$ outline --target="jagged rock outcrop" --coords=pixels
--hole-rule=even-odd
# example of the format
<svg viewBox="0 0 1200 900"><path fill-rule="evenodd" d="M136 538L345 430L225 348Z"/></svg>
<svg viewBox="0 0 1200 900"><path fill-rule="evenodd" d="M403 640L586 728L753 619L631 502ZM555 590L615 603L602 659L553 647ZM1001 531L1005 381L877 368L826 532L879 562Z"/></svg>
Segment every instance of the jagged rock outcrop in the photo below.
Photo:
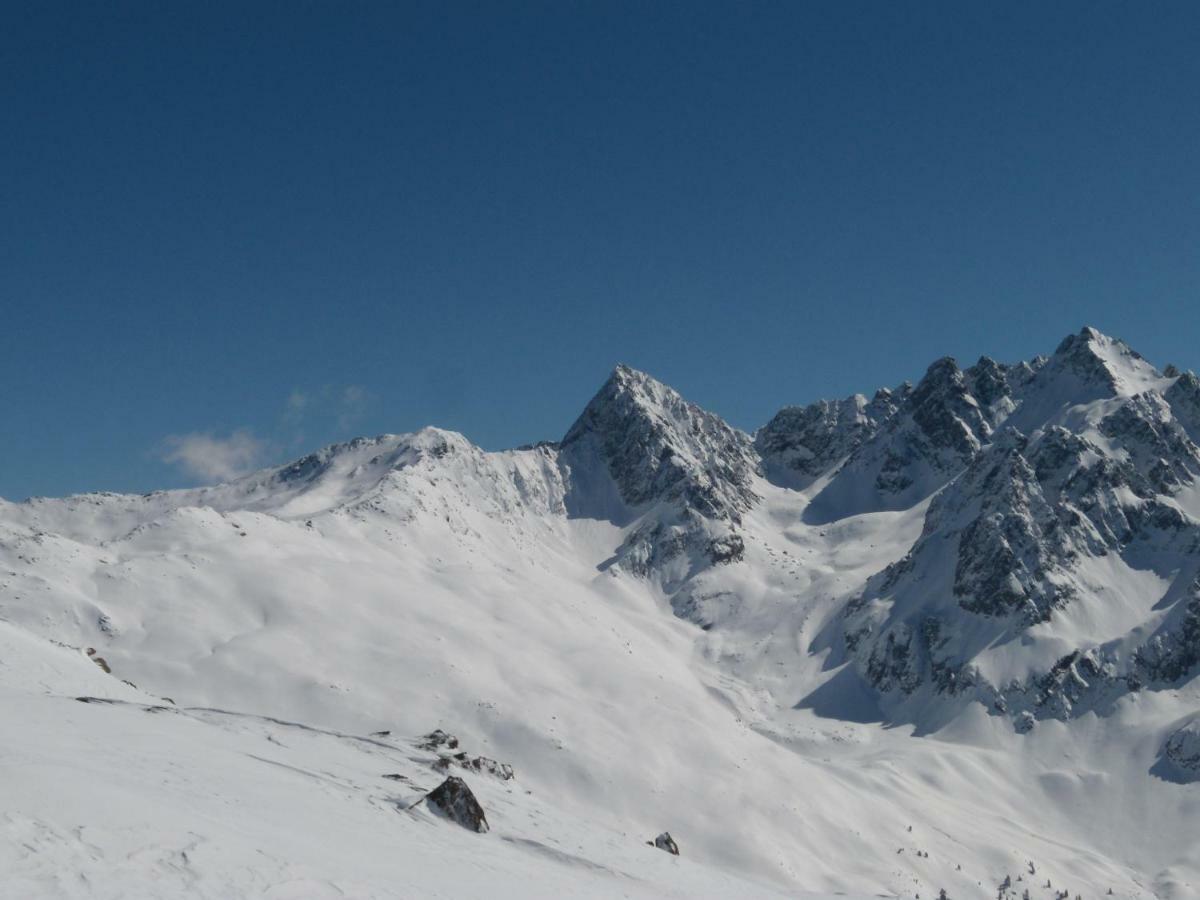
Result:
<svg viewBox="0 0 1200 900"><path fill-rule="evenodd" d="M755 436L755 446L765 464L783 473L792 472L801 476L816 477L838 465L874 435L895 413L912 387L906 385L896 392L881 388L870 401L861 394L839 401L822 400L803 407L786 407L776 414Z"/></svg>
<svg viewBox="0 0 1200 900"><path fill-rule="evenodd" d="M759 465L750 437L682 398L678 393L641 372L619 365L563 439L558 452L569 488L567 504L573 514L622 521L640 519L611 561L639 577L657 576L676 586L704 566L738 562L745 548L737 529L744 514L758 499L752 484ZM611 479L611 491L595 480L598 467Z"/></svg>
<svg viewBox="0 0 1200 900"><path fill-rule="evenodd" d="M921 536L906 556L871 579L834 629L869 685L898 703L920 696L979 700L1024 728L1044 717L1066 717L1110 703L1127 692L1174 684L1196 671L1197 600L1181 585L1161 605L1166 612L1118 639L1081 640L1065 654L1055 624L1072 606L1146 601L1104 596L1114 564L1134 582L1148 565L1183 574L1200 569L1200 522L1180 502L1200 475L1200 380L1189 374L1162 374L1126 345L1088 327L1062 341L1052 355L1008 366L984 356L966 370L948 357L933 362L917 385L783 409L750 439L647 376L620 366L565 437L559 451L568 478L598 459L632 525L609 564L662 584L677 614L707 628L717 627L744 603L736 592L699 575L746 558L741 518L755 505L754 478L757 472L788 488L823 480L804 516L816 525L867 512L905 509L932 497ZM1007 647L1027 641L1032 628L1043 628L1047 650L1027 651L1028 663L1009 672L993 660Z"/></svg>
<svg viewBox="0 0 1200 900"><path fill-rule="evenodd" d="M937 491L974 460L1018 403L1015 398L1034 376L1038 367L1027 363L1007 367L985 357L965 371L950 357L934 361L915 388L906 384L896 391L877 396L868 409L868 421L845 442L853 448L824 490L813 500L812 517L821 523L864 512L906 508Z"/></svg>
<svg viewBox="0 0 1200 900"><path fill-rule="evenodd" d="M802 593L825 578L805 578L806 559L782 550L792 541L819 555L884 520L853 522L858 515L890 511L906 529L923 507L923 530L904 556L869 579L830 589L843 614L823 619L822 647L836 648L883 698L884 715L911 718L922 704L982 703L1026 730L1042 719L1101 709L1132 691L1163 689L1196 676L1200 662L1200 381L1191 372L1158 371L1125 344L1087 328L1063 340L1052 355L1008 366L984 356L966 369L947 356L934 362L917 384L781 410L752 438L643 373L619 366L560 441L492 454L441 428L351 441L222 486L133 497L103 495L4 506L7 525L0 549L14 596L44 591L35 560L51 546L85 536L103 543L131 540L171 522L239 535L256 512L306 529L306 540L353 523L390 537L402 523L475 554L480 546L503 565L537 563L543 540L563 531L561 517L601 520L621 528L619 543L591 561L600 571L648 579L677 615L707 629L746 628L754 640L789 619L781 592L795 585L797 608L814 598ZM57 619L88 630L76 643L120 647L121 636L106 613L73 588ZM444 770L459 766L505 778L504 764L466 754L441 730L423 739ZM830 522L842 533L821 545ZM748 560L771 569L747 572Z"/></svg>
<svg viewBox="0 0 1200 900"><path fill-rule="evenodd" d="M1026 730L1039 718L1066 717L1107 706L1129 691L1163 688L1195 674L1200 658L1200 583L1192 580L1200 566L1200 523L1177 502L1200 476L1200 451L1173 410L1186 404L1188 385L1169 381L1125 345L1087 329L1063 341L1055 355L1002 378L998 367L980 362L973 377L960 377L945 360L929 370L937 387L919 388L922 433L966 460L960 470L930 504L921 536L907 555L871 580L862 595L848 606L841 627L845 648L868 683L900 707L920 696L976 699ZM1038 661L1051 647L1062 648L1055 622L1073 604L1089 606L1085 620L1106 616L1102 604L1144 604L1149 625L1115 638L1079 642L1074 651ZM1123 596L1108 583L1116 570L1132 585L1148 570L1174 574L1176 586L1157 604L1164 614L1152 614L1155 597ZM1027 645L1023 675L1003 674L1015 644ZM977 397L964 393L969 385L985 396L987 413ZM941 430L932 427L943 413L949 417ZM1025 433L1009 423L1031 426Z"/></svg>
<svg viewBox="0 0 1200 900"><path fill-rule="evenodd" d="M1200 442L1200 380L1195 373L1190 371L1176 376L1174 383L1164 392L1164 396L1178 422L1185 428L1193 441Z"/></svg>
<svg viewBox="0 0 1200 900"><path fill-rule="evenodd" d="M735 522L756 500L750 480L758 465L749 436L729 426L717 416L684 400L677 392L641 372L619 365L564 437L560 449L570 457L571 452L585 444L604 463L624 502L632 508L660 502L678 502L683 508L705 518Z"/></svg>
<svg viewBox="0 0 1200 900"><path fill-rule="evenodd" d="M426 804L433 810L464 828L479 833L489 832L489 826L483 809L464 780L456 776L448 776L443 782L425 797Z"/></svg>

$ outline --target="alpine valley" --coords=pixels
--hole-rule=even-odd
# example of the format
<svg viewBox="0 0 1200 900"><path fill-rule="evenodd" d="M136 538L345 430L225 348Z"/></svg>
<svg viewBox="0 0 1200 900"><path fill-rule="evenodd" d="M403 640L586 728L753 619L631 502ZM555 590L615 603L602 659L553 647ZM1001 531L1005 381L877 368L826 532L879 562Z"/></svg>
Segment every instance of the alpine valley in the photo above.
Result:
<svg viewBox="0 0 1200 900"><path fill-rule="evenodd" d="M754 434L742 433L644 373L618 366L560 441L490 453L443 429L357 439L219 486L136 495L97 494L0 504L0 896L31 897L636 897L1183 898L1200 896L1200 378L1151 364L1122 342L1087 328L1027 363L935 361L915 384L782 410Z"/></svg>

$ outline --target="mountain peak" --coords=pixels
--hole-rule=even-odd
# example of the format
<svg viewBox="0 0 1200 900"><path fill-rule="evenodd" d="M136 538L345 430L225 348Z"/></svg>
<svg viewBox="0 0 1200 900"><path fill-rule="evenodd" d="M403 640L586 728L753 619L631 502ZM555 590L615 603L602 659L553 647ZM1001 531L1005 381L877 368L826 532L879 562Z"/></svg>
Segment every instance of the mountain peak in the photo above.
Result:
<svg viewBox="0 0 1200 900"><path fill-rule="evenodd" d="M1060 343L1050 360L1050 365L1055 369L1070 371L1087 382L1100 385L1116 394L1128 395L1152 388L1163 377L1154 367L1122 340L1110 337L1091 326L1086 326L1076 334L1070 335Z"/></svg>
<svg viewBox="0 0 1200 900"><path fill-rule="evenodd" d="M650 381L656 381L646 373L623 363L616 364L609 377L608 382L629 383L636 383Z"/></svg>
<svg viewBox="0 0 1200 900"><path fill-rule="evenodd" d="M928 368L922 382L955 378L961 371L955 358L948 356L943 356L932 363Z"/></svg>
<svg viewBox="0 0 1200 900"><path fill-rule="evenodd" d="M1086 325L1078 332L1068 335L1060 342L1054 353L1055 356L1067 356L1091 351L1117 343L1123 346L1123 342L1114 340L1093 327Z"/></svg>
<svg viewBox="0 0 1200 900"><path fill-rule="evenodd" d="M603 394L606 389L638 392L647 399L655 399L670 396L679 396L675 390L646 372L619 362L615 367L599 393Z"/></svg>
<svg viewBox="0 0 1200 900"><path fill-rule="evenodd" d="M560 445L577 453L587 445L604 461L623 499L631 507L661 499L683 499L686 505L708 517L733 519L754 500L748 484L755 465L749 436L728 425L718 416L685 400L678 392L643 372L619 364L565 435Z"/></svg>
<svg viewBox="0 0 1200 900"><path fill-rule="evenodd" d="M655 420L664 420L676 417L672 411L681 412L690 408L701 414L710 415L684 400L676 391L646 373L623 364L618 364L562 439L563 446L572 443L590 431L617 425L617 420L633 417L645 417Z"/></svg>

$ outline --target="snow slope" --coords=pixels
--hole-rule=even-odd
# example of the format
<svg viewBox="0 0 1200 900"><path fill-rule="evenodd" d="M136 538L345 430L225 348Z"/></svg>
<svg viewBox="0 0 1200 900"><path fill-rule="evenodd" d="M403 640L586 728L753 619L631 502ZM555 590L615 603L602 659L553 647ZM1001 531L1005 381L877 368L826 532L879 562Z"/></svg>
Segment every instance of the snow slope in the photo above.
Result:
<svg viewBox="0 0 1200 900"><path fill-rule="evenodd" d="M490 454L441 429L352 441L223 486L183 491L0 503L0 684L11 732L0 745L1 864L11 896L638 896L743 897L814 891L891 896L994 897L1007 876L1015 894L1182 898L1200 896L1200 853L1191 836L1200 794L1187 768L1200 692L1187 652L1196 467L1188 376L1160 374L1118 342L1086 329L1049 357L1018 365L936 363L920 385L779 416L757 436L743 435L642 373L619 367L561 443ZM437 727L458 735L466 749L514 765L514 782L467 773L492 823L490 834L467 833L412 804L441 778L412 739ZM1027 596L1050 597L1045 585L1070 585L1070 600L1025 617L1024 604L955 593L962 555L977 587L1001 569ZM1130 654L1158 636L1157 680L1142 690ZM1044 534L1067 513L1078 514L1067 553ZM1091 650L1112 671L1093 679L1080 657L1056 671L1062 657ZM1033 450L1056 436L1070 453L1039 469ZM935 611L949 643L912 644ZM665 829L680 843L679 859L644 845ZM1016 524L1029 543L997 564L989 551L1013 544ZM974 679L971 690L945 687L950 666ZM1053 675L1043 703L1023 685ZM913 649L877 662L902 634ZM1009 491L986 478L1001 459ZM76 696L110 697L122 703L78 703Z"/></svg>
<svg viewBox="0 0 1200 900"><path fill-rule="evenodd" d="M85 657L0 624L0 651L4 677L0 692L8 721L21 724L7 733L0 759L6 805L0 816L0 897L265 897L278 898L371 897L454 898L466 896L612 897L782 896L761 885L645 847L627 836L566 817L519 785L482 775L470 780L492 819L492 833L476 836L441 818L418 800L442 778L430 768L436 754L392 735L360 736L232 711L174 706L107 677Z"/></svg>

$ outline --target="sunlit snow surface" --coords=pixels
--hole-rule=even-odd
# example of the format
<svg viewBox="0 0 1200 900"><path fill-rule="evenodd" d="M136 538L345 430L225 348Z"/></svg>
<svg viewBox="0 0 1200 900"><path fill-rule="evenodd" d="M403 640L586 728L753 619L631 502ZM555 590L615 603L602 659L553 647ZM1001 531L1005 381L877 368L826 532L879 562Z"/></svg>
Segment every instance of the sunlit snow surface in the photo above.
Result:
<svg viewBox="0 0 1200 900"><path fill-rule="evenodd" d="M1028 735L976 704L887 727L874 694L848 665L834 665L828 629L872 576L905 555L920 535L930 500L826 520L805 513L829 480L788 489L756 476L748 487L758 499L741 521L745 559L701 572L689 584L709 615L706 630L675 615L661 580L633 576L611 560L644 510L622 510L600 472L571 473L603 502L604 515L581 515L551 447L485 454L458 435L432 429L346 444L224 487L138 496L95 495L0 506L0 897L749 897L844 892L854 896L993 897L1006 876L1032 896L1200 897L1199 787L1162 754L1162 745L1200 710L1197 683L1123 697L1107 715L1043 721ZM1168 585L1164 574L1103 557L1076 576L1130 602L1075 609L1020 647L996 647L979 658L997 677L1014 675L1081 634L1106 642L1147 617ZM471 834L414 803L444 777L413 740L437 727L458 735L465 749L513 765L514 781L461 772L487 811L491 832ZM680 843L678 859L645 844L665 829Z"/></svg>

